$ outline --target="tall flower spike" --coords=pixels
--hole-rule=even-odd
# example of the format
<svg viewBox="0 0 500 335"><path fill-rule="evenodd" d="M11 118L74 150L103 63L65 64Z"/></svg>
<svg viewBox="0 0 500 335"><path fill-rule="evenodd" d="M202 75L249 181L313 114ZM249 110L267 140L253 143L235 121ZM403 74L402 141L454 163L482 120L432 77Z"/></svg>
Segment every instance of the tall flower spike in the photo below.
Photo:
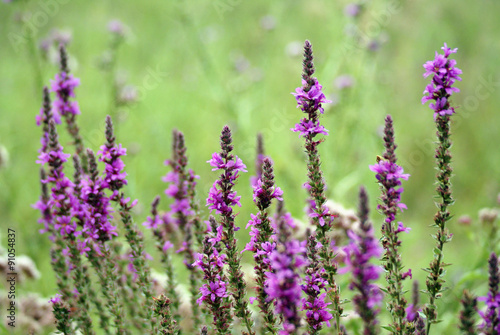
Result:
<svg viewBox="0 0 500 335"><path fill-rule="evenodd" d="M254 253L256 280L257 285L256 289L259 306L264 322L263 326L266 331L272 334L276 334L276 318L274 314L272 300L268 299L265 289L266 272L271 272L269 258L269 254L275 249L276 244L273 238L275 233L271 227L268 210L273 199L282 200L281 195L283 193L279 187L275 187L274 182L273 166L269 157L263 158L261 176L253 186L254 190L253 195L255 204L259 210L257 215L251 215L252 219L248 223L247 228L251 225L251 240L244 250L252 251Z"/></svg>
<svg viewBox="0 0 500 335"><path fill-rule="evenodd" d="M434 112L434 118L436 123L438 142L435 156L438 169L436 190L440 198L438 205L438 211L434 217L434 225L438 231L434 236L436 243L433 259L426 270L428 274L426 283L429 300L423 311L427 318L427 332L428 334L432 323L437 322L438 315L436 301L441 295L443 288L445 272L444 268L447 264L443 263L443 252L444 244L450 242L452 237L445 224L452 217L447 207L454 203L451 192L451 184L450 180L452 172L450 164L452 157L449 150L451 146L450 117L455 111L449 100L452 94L460 91L452 85L461 78L457 76L463 72L455 67L456 61L448 58L452 53L456 53L458 49L449 49L445 43L443 49L444 55L436 53L435 59L424 64L425 71L424 77L433 75L432 82L426 87L422 101L424 103L429 100L435 100L429 106Z"/></svg>
<svg viewBox="0 0 500 335"><path fill-rule="evenodd" d="M468 290L464 290L463 295L461 302L463 308L460 313L460 317L459 328L463 334L468 335L473 335L478 334L478 330L476 328L477 300L477 298L472 295Z"/></svg>
<svg viewBox="0 0 500 335"><path fill-rule="evenodd" d="M256 333L252 330L253 322L245 297L246 291L246 286L241 269L240 262L241 257L237 249L237 244L235 236L235 215L232 207L236 205L241 206L239 201L241 197L237 195L233 188L239 172L246 172L246 167L240 159L231 153L233 149L231 132L228 126L225 126L222 131L220 139L221 153L214 153L208 163L213 167L213 171L218 170L222 170L220 177L214 183L210 190L207 200L207 205L212 210L221 215L221 224L223 228L224 239L224 244L228 258L229 272L229 279L234 305L235 314L241 319L247 330L252 335Z"/></svg>
<svg viewBox="0 0 500 335"><path fill-rule="evenodd" d="M294 132L299 132L301 136L305 138L305 148L307 156L308 181L305 185L309 193L310 199L315 202L312 207L312 211L309 215L312 222L317 228L317 238L322 246L319 251L319 255L327 274L327 280L329 284L329 296L333 303L333 310L337 327L337 332L340 332L340 317L343 312L340 302L339 289L335 281L336 267L334 260L335 256L330 246L330 240L326 234L331 228L332 220L332 216L325 204L326 200L325 191L326 186L323 177L320 158L317 147L324 139L315 140L316 136L320 134L328 135L327 131L319 122L319 117L324 111L322 104L331 102L325 96L322 92L322 87L313 75L314 71L312 45L306 39L304 47L304 54L302 80L302 86L296 89L295 96L298 106L306 116L291 130Z"/></svg>
<svg viewBox="0 0 500 335"><path fill-rule="evenodd" d="M67 161L68 156L62 152L62 147L60 146L54 120L48 120L48 147L46 152L41 152L38 158L37 162L43 165L48 163L49 167L48 175L41 171L42 183L42 199L34 206L41 211L43 216L42 220L47 227L40 232L48 231L51 235L50 240L54 242L51 248L51 264L56 275L56 283L64 301L68 302L73 300L73 295L71 291L72 282L69 274L70 266L66 261L63 252L68 249L61 233L61 229L66 233L68 225L71 232L73 227L70 224L64 226L60 223L68 221L67 219L61 220L61 216L58 209L61 198L66 200L67 188L71 186L70 181L64 176L63 169L63 163ZM47 188L48 185L53 185L49 194Z"/></svg>
<svg viewBox="0 0 500 335"><path fill-rule="evenodd" d="M266 273L267 278L265 291L268 295L268 299L275 300L275 309L283 318L283 330L278 333L281 335L298 335L301 324L301 318L298 310L301 300L301 293L299 272L303 267L307 265L305 241L301 242L291 238L291 233L285 221L281 218L278 223L279 239L277 248L273 250L269 258L272 271Z"/></svg>
<svg viewBox="0 0 500 335"><path fill-rule="evenodd" d="M137 201L130 203L130 198L126 198L124 194L121 190L127 183L126 177L127 173L123 172L125 165L120 157L126 155L126 149L122 148L121 144L116 144L111 118L108 114L106 118L106 130L105 128L106 143L100 149L98 153L100 156L99 160L105 163L105 173L104 180L109 186L109 188L112 192L110 199L119 206L119 213L123 224L125 228L125 237L132 250L131 254L132 262L138 276L138 285L141 289L146 303L151 303L152 297L150 269L145 258L143 236L132 218L131 209L136 205ZM151 321L151 326L153 330L156 328L152 318L153 309L147 307L145 319Z"/></svg>
<svg viewBox="0 0 500 335"><path fill-rule="evenodd" d="M60 123L60 116L64 117L66 121L68 131L73 139L76 150L76 154L80 156L84 170L86 173L87 159L85 149L83 144L83 140L80 134L79 128L76 122L76 115L80 114L80 110L77 101L72 101L71 98L75 98L75 88L80 85L80 80L69 73L68 58L65 47L61 44L59 49L60 53L60 73L56 74L55 78L52 82L51 91L56 93L57 99L53 102L54 118L55 121Z"/></svg>
<svg viewBox="0 0 500 335"><path fill-rule="evenodd" d="M483 322L480 327L484 335L495 335L500 333L500 320L499 316L500 306L500 289L499 291L500 279L499 266L498 262L499 260L496 254L492 253L490 256L488 263L489 267L489 290L487 296L478 298L478 300L485 301L486 307L486 312L480 312L481 317L483 318Z"/></svg>
<svg viewBox="0 0 500 335"><path fill-rule="evenodd" d="M353 277L349 286L350 290L358 291L352 299L355 310L362 319L364 328L363 335L373 335L378 334L377 322L377 316L380 310L380 306L383 298L381 290L373 282L377 280L382 269L379 267L370 263L371 259L378 259L382 253L382 249L374 235L373 227L369 220L368 198L365 189L361 187L359 197L360 201L359 210L359 219L360 221L359 234L349 229L348 234L350 241L348 245L344 249L346 267L339 272L351 272Z"/></svg>
<svg viewBox="0 0 500 335"><path fill-rule="evenodd" d="M194 264L203 271L205 284L200 288L201 296L198 300L199 305L203 302L206 304L213 316L213 323L218 335L224 335L232 333L229 329L231 321L231 307L227 298L229 295L227 289L227 279L222 269L226 263L226 255L220 254L217 248L218 240L211 241L208 236L204 239L203 248L203 253L198 255L198 259Z"/></svg>
<svg viewBox="0 0 500 335"><path fill-rule="evenodd" d="M377 158L377 164L369 166L370 170L376 173L376 178L382 191L381 202L376 208L386 217L382 226L382 245L385 251L382 259L386 274L386 278L388 285L386 291L389 298L388 308L392 316L393 323L389 326L392 333L398 335L402 335L407 333L408 322L405 317L406 313L405 309L407 302L404 297L403 281L406 277L411 276L411 270L402 274L403 265L399 250L401 243L399 237L399 233L404 232L408 232L410 228L405 228L401 222L396 222L396 214L401 210L406 209L406 205L401 202L401 194L403 191L401 180L407 180L409 175L403 173L403 168L396 164L397 158L395 153L396 145L394 139L394 130L391 116L389 115L385 118L384 141L385 151L382 157Z"/></svg>
<svg viewBox="0 0 500 335"><path fill-rule="evenodd" d="M170 215L175 218L177 223L183 234L183 239L182 248L177 252L182 251L185 257L184 262L189 272L190 289L191 297L191 304L194 328L198 328L200 321L198 307L196 300L199 278L200 273L192 265L194 262L193 237L193 229L197 219L194 212L191 207L192 201L189 194L190 183L190 179L197 177L192 175L187 170L188 159L186 153L186 148L183 133L177 130L173 130L173 138L174 136L172 159L166 162L172 167L172 172L171 170L163 180L170 182L170 187L164 192L175 200L171 205Z"/></svg>
<svg viewBox="0 0 500 335"><path fill-rule="evenodd" d="M319 260L318 253L318 249L321 248L321 244L317 242L316 237L308 230L307 249L306 255L309 263L305 270L305 277L304 284L301 285L302 291L306 294L306 298L302 298L302 310L306 310L306 319L308 326L308 334L313 335L319 334L322 328L325 323L330 326L329 320L333 318L328 307L326 307L332 303L326 303L326 295L328 284L326 272Z"/></svg>
<svg viewBox="0 0 500 335"><path fill-rule="evenodd" d="M53 220L55 233L54 235L55 245L53 251L57 258L52 260L53 267L57 271L66 271L66 273L58 273L58 285L59 289L63 295L63 299L68 302L74 299L79 311L75 316L81 324L83 331L87 334L95 334L92 330L92 321L88 314L89 304L87 293L90 283L90 281L83 271L81 256L77 243L77 237L81 232L77 231L77 225L73 219L76 207L79 205L78 200L73 193L74 184L64 175L64 164L69 156L63 153L63 149L59 142L54 120L50 120L48 125L49 129L49 152L42 152L39 157L39 162L43 164L46 163L50 166L50 172L46 182L52 183L51 196L49 205L54 216ZM76 296L68 291L70 287L68 275L72 271L72 281L77 292Z"/></svg>

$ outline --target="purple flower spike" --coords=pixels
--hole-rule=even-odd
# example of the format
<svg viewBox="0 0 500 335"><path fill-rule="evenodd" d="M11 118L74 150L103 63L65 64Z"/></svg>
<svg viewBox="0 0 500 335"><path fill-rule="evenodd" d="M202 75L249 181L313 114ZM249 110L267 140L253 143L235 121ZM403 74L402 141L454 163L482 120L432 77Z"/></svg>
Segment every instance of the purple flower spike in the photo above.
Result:
<svg viewBox="0 0 500 335"><path fill-rule="evenodd" d="M74 89L80 85L80 80L72 75L65 72L60 73L56 74L55 78L51 83L51 91L56 93L57 98L54 102L53 106L55 111L59 115L64 116L68 114L76 115L80 113L79 107L77 102L68 100L70 97L74 98L75 96Z"/></svg>
<svg viewBox="0 0 500 335"><path fill-rule="evenodd" d="M489 290L487 296L478 298L479 301L484 301L486 305L486 311L484 312L480 311L479 313L483 321L480 327L485 335L492 335L500 333L500 319L499 315L500 305L500 289L499 291L500 277L498 259L497 254L492 253L488 261L489 267Z"/></svg>
<svg viewBox="0 0 500 335"><path fill-rule="evenodd" d="M426 77L433 75L432 82L426 88L423 93L422 104L430 100L436 101L428 106L434 110L434 118L436 119L437 115L445 116L454 114L455 112L454 108L449 106L449 99L454 92L459 92L459 88L452 87L455 82L462 80L459 76L462 72L461 70L455 67L457 61L447 58L453 53L457 53L457 48L453 49L448 48L445 42L443 49L444 55L436 53L434 60L426 62L423 66L426 71L423 76Z"/></svg>
<svg viewBox="0 0 500 335"><path fill-rule="evenodd" d="M408 232L410 228L406 228L401 222L396 222L397 212L407 208L401 201L401 195L403 191L402 184L402 180L407 180L409 175L403 173L403 168L396 164L397 158L395 153L396 145L394 139L394 132L392 119L389 114L385 119L384 140L385 151L382 157L377 157L377 164L369 166L370 170L376 173L376 178L380 186L382 194L380 198L381 202L376 208L386 217L382 226L382 245L385 250L383 260L383 264L386 271L386 278L388 285L387 290L389 297L388 308L392 316L393 323L390 325L395 329L401 330L401 334L405 334L410 329L407 321L405 317L405 311L407 303L404 296L403 280L411 275L410 271L403 273L403 267L401 257L399 250L401 243L398 235L402 232Z"/></svg>
<svg viewBox="0 0 500 335"><path fill-rule="evenodd" d="M81 159L84 172L87 173L87 159L84 144L76 121L76 117L80 112L77 101L72 100L75 96L75 89L80 83L79 79L74 77L70 73L68 65L68 56L64 44L61 44L59 49L60 63L60 73L56 74L51 86L52 92L56 93L57 98L53 103L53 107L54 121L59 122L61 115L65 119L69 133L73 139L76 150L76 153Z"/></svg>
<svg viewBox="0 0 500 335"><path fill-rule="evenodd" d="M256 290L259 306L264 322L263 328L273 334L276 334L276 325L277 321L272 304L272 299L268 299L266 292L266 273L271 271L270 262L270 256L276 247L275 238L276 240L275 232L272 228L268 212L272 199L282 201L281 195L284 194L279 187L275 187L272 162L270 158L264 157L262 164L261 180L259 178L254 186L253 199L259 210L257 215L251 214L251 219L248 223L247 228L251 225L251 239L244 250L252 251L254 253L256 280L257 285Z"/></svg>
<svg viewBox="0 0 500 335"><path fill-rule="evenodd" d="M365 189L361 188L359 197L360 201L359 217L360 219L360 232L348 231L348 235L350 240L349 245L344 248L346 268L341 269L340 273L351 272L353 277L348 289L354 290L358 292L352 299L355 309L363 321L365 335L374 335L378 333L376 326L377 322L377 318L383 298L382 293L378 286L374 284L383 269L371 263L372 259L379 259L383 250L374 234L373 228L368 218L369 212L367 195Z"/></svg>
<svg viewBox="0 0 500 335"><path fill-rule="evenodd" d="M81 198L85 205L85 211L87 214L87 219L85 223L84 230L89 237L89 240L94 240L95 242L102 243L107 241L118 235L116 226L111 225L112 214L113 210L110 204L110 199L105 193L106 189L111 185L103 178L98 176L97 163L93 150L87 149L87 155L89 158L89 168L90 176L88 180L82 181L81 194Z"/></svg>
<svg viewBox="0 0 500 335"><path fill-rule="evenodd" d="M201 296L197 301L201 305L202 303L206 304L213 316L213 322L218 334L229 334L229 328L231 321L230 306L228 298L229 294L226 286L228 281L224 273L223 268L226 263L226 255L220 253L220 241L214 240L212 243L207 235L203 243L203 253L198 255L195 265L203 271L206 283L200 288Z"/></svg>
<svg viewBox="0 0 500 335"><path fill-rule="evenodd" d="M306 241L301 242L297 240L291 239L289 228L284 220L280 220L278 228L279 230L279 243L276 249L269 255L271 271L266 273L267 278L265 290L268 296L268 300L275 300L275 310L283 316L283 330L279 332L282 335L297 334L301 324L301 319L297 308L302 300L300 283L301 279L299 275L300 270L308 264L306 256Z"/></svg>
<svg viewBox="0 0 500 335"><path fill-rule="evenodd" d="M224 244L228 260L229 281L234 305L235 316L239 317L250 335L255 335L255 331L252 330L253 326L253 320L245 297L246 291L246 283L243 278L243 272L241 271L240 260L241 256L237 249L237 244L235 234L237 227L235 227L235 215L232 207L241 205L239 201L241 197L233 189L239 172L246 172L246 167L239 158L231 153L233 150L231 130L226 125L221 132L220 141L221 149L220 153L214 153L211 160L207 161L216 170L222 170L220 175L211 188L206 203L211 211L215 210L217 214L221 215L220 223L223 228L222 234L225 238Z"/></svg>
<svg viewBox="0 0 500 335"><path fill-rule="evenodd" d="M303 285L301 285L302 291L306 294L307 298L302 298L302 310L306 310L306 320L308 324L310 334L315 334L320 331L325 323L330 327L330 321L333 317L329 309L327 306L331 304L325 302L328 285L326 272L318 258L318 254L321 244L317 242L315 235L309 235L307 242L307 258L309 261L305 271L305 280Z"/></svg>
<svg viewBox="0 0 500 335"><path fill-rule="evenodd" d="M424 91L423 103L429 100L433 100L430 106L434 113L434 118L436 125L438 142L435 154L437 168L438 172L436 177L437 183L436 190L440 200L437 204L438 210L434 218L434 225L438 231L433 236L436 241L432 259L427 270L428 274L426 282L429 302L423 310L426 317L427 332L432 324L438 322L436 300L442 296L445 270L443 260L443 253L444 245L452 240L452 236L445 224L452 216L447 207L454 203L451 191L451 182L452 168L450 163L453 159L450 152L451 144L451 136L450 123L451 115L455 113L455 109L450 104L451 95L460 90L452 86L462 79L458 76L463 72L456 67L456 61L448 58L451 54L456 53L458 49L451 49L444 43L444 55L436 53L434 61L429 61L424 64L425 71L424 77L432 76L432 80Z"/></svg>
<svg viewBox="0 0 500 335"><path fill-rule="evenodd" d="M320 134L327 135L328 131L319 122L319 116L325 112L321 104L332 102L327 100L322 92L322 87L314 76L314 71L312 44L306 40L304 46L303 70L302 75L302 87L296 88L296 93L292 93L295 97L299 107L305 115L292 131L299 132L299 136L305 139L304 147L307 155L308 182L304 185L309 194L308 205L308 215L312 224L316 227L316 237L322 246L318 252L320 260L324 266L333 304L334 319L339 319L343 312L340 302L339 289L335 281L335 276L337 269L334 261L335 255L330 247L330 238L327 234L332 227L333 217L325 205L326 201L325 191L326 185L321 168L321 163L318 146L324 139L315 140L316 136ZM337 332L340 332L340 324L337 324Z"/></svg>
<svg viewBox="0 0 500 335"><path fill-rule="evenodd" d="M326 98L322 91L322 85L320 85L316 78L314 78L311 87L309 82L303 79L302 82L302 87L296 88L296 93L292 93L295 97L297 101L298 105L297 107L302 109L305 112L311 108L318 110L323 114L324 110L321 105L323 103L331 103L332 101L326 99Z"/></svg>

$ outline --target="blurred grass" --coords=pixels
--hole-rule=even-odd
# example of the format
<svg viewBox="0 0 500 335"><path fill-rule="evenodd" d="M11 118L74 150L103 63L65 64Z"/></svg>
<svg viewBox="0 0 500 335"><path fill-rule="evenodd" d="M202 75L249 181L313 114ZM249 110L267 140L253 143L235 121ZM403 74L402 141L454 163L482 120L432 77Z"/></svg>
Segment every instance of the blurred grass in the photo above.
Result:
<svg viewBox="0 0 500 335"><path fill-rule="evenodd" d="M306 179L302 141L289 130L301 117L290 94L300 83L301 57L287 55L285 51L291 42L311 39L315 52L316 74L327 95L335 93L340 101L334 107L328 107L322 120L331 133L320 147L330 197L350 207L356 206L357 188L363 184L368 188L373 211L372 219L378 227L382 219L375 209L379 192L373 174L367 168L383 150L379 133L385 115L390 113L394 117L400 162L411 175L402 198L409 208L400 218L414 230L404 238L403 257L421 283L425 275L419 268L426 267L432 256L431 223L435 211L433 145L435 133L431 110L420 103L421 93L429 81L422 78L422 63L431 59L444 42L460 50L454 57L465 74L452 103L459 107L452 127L453 135L455 215L474 214L481 208L494 206L499 192L499 95L500 68L498 64L500 23L497 18L500 4L494 1L468 2L443 1L395 2L377 1L369 2L359 24L362 30L379 26L388 39L377 52L356 51L346 56L342 51L349 39L344 33L351 20L342 15L345 2L305 1L270 2L258 0L250 3L223 1L144 2L124 1L87 2L75 1L62 5L37 32L37 37L46 36L52 28L69 29L74 35L68 50L76 67L71 70L82 82L76 93L82 112L78 121L87 144L95 151L102 141L103 121L109 106L108 82L96 66L97 59L106 48L109 37L105 27L110 19L117 18L129 26L133 35L120 51L118 67L128 72L130 82L142 89L141 100L117 126L119 142L135 151L126 158L129 183L127 193L140 201L137 223L145 221L151 200L165 188L160 179L167 171L162 162L170 155L171 128L185 132L191 167L201 176L199 192L201 203L216 176L205 163L218 148L218 137L223 124L229 124L233 128L235 151L249 167L249 174L241 177L237 189L244 199L238 222L243 228L254 209L247 175L252 175L256 132L263 132L267 152L274 160L278 183L284 190L287 207L295 217L302 217L305 193L301 186ZM55 294L54 278L49 263L49 240L38 234L37 212L30 207L39 196L38 167L35 163L40 133L33 120L41 104L40 90L35 90L33 73L25 51L16 52L7 35L20 30L15 21L18 5L0 5L0 145L4 145L10 154L10 166L0 169L0 221L2 228L13 227L18 231L17 252L33 258L44 275L38 282L25 284L23 291L35 290L46 296ZM449 286L455 282L477 262L477 254L466 235L468 231L453 220L450 225L455 240L445 249L445 260L454 264L448 271ZM332 83L340 74L351 74L355 80L353 88L338 92ZM276 27L269 32L261 27L260 19L269 14L276 20ZM242 74L235 70L234 59L243 56L251 65ZM455 305L462 289L458 288L446 295L443 303ZM47 84L58 68L45 64L43 80ZM446 323L435 328L445 333L454 334ZM247 230L238 231L241 242L248 239ZM30 2L33 13L40 11L40 3ZM222 2L229 10L219 15L218 7ZM72 151L66 135L62 139L66 149ZM446 315L447 322L453 322L453 315Z"/></svg>

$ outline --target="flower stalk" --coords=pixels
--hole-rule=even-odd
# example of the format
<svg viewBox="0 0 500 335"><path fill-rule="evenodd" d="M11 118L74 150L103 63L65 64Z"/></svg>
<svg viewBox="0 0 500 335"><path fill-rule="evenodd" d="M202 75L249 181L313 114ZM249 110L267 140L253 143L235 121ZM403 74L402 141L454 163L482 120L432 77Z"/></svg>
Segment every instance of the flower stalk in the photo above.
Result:
<svg viewBox="0 0 500 335"><path fill-rule="evenodd" d="M438 205L438 211L434 217L434 226L439 231L433 236L436 241L433 258L426 270L428 274L426 283L429 300L423 311L427 319L427 334L429 334L431 325L437 322L438 315L436 301L443 291L445 268L448 264L443 262L443 253L444 245L452 240L452 236L445 224L452 218L448 207L454 203L451 191L451 184L450 180L452 172L451 161L452 157L449 150L451 146L450 117L456 112L450 104L450 98L453 93L460 92L458 88L453 87L454 82L460 79L461 70L455 67L456 61L448 58L451 54L456 53L457 49L449 49L445 43L443 49L444 55L436 53L435 59L424 64L425 71L424 78L433 75L432 82L425 88L422 104L430 100L434 100L429 106L434 112L434 118L436 123L438 142L435 155L437 166L437 186L436 190L440 199Z"/></svg>

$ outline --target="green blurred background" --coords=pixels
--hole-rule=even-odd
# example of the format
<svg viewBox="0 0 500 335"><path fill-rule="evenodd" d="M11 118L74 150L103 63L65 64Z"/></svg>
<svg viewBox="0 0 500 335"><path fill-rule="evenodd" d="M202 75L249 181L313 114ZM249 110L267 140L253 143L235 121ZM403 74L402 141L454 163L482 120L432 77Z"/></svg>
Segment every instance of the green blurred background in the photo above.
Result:
<svg viewBox="0 0 500 335"><path fill-rule="evenodd" d="M436 209L434 202L434 151L435 129L431 110L420 102L422 92L430 79L424 79L422 65L445 43L460 50L453 56L463 71L463 81L456 84L462 91L453 96L453 105L458 107L452 126L454 166L453 189L457 204L450 209L456 218L449 223L454 236L453 243L446 245L445 260L453 264L446 277L452 290L446 292L440 306L452 306L438 329L444 334L453 334L457 304L463 287L474 287L475 294L484 295L484 271L477 273L467 285L459 281L480 262L486 265L487 252L471 239L478 226L459 226L457 218L469 213L475 222L479 208L497 206L500 166L499 142L500 68L498 57L500 53L500 2L487 0L473 2L441 1L367 1L356 18L344 14L347 1L256 1L224 0L202 1L15 1L0 5L0 144L10 159L0 167L0 217L2 245L6 244L6 228L17 230L17 253L27 255L35 261L43 276L18 288L21 292L35 291L46 297L57 293L49 261L50 241L38 233L38 213L30 207L39 197L38 167L35 163L41 131L34 122L41 105L41 91L34 72L33 55L42 56L37 44L55 28L70 32L73 37L68 46L73 74L82 80L76 92L82 113L77 119L86 145L97 151L103 140L103 119L110 111L111 100L110 76L97 66L111 43L107 23L116 18L127 26L126 40L118 52L116 70L138 89L138 102L115 115L118 139L130 151L125 161L129 178L128 194L140 200L135 217L138 224L146 220L150 201L166 187L161 178L168 170L162 163L170 155L171 131L175 127L185 133L191 167L201 176L199 192L202 205L206 194L216 176L205 162L218 147L218 137L223 125L229 124L233 130L235 151L249 167L249 173L241 177L237 189L244 201L237 223L243 228L254 211L248 177L254 173L255 139L257 132L263 132L267 154L275 161L276 181L285 192L284 199L294 217L303 218L306 194L301 185L307 180L301 139L289 130L302 117L290 92L300 85L302 43L306 38L312 42L315 53L316 75L334 104L327 106L322 122L331 133L320 147L329 198L355 208L359 185L367 185L373 210L372 219L378 231L382 218L375 209L379 192L373 173L367 168L382 151L381 129L385 114L393 115L400 162L411 177L404 185L403 200L409 208L400 218L413 231L403 237L403 260L423 285L425 273L419 270L431 261L433 241L430 236L434 231L429 227ZM39 62L45 85L59 69L49 60ZM340 89L337 82L346 75L352 76L352 87ZM29 25L20 21L20 12L30 12ZM73 150L66 135L61 136L67 153ZM238 231L241 242L248 240L248 230ZM35 31L32 42L25 31Z"/></svg>

